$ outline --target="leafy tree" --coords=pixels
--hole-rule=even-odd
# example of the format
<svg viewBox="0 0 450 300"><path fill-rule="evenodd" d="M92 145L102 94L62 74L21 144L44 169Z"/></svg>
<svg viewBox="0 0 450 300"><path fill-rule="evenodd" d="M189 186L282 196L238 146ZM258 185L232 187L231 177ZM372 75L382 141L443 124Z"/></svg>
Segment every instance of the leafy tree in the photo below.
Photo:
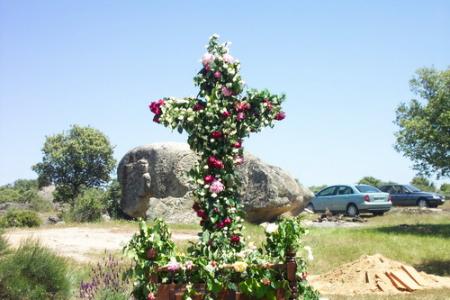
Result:
<svg viewBox="0 0 450 300"><path fill-rule="evenodd" d="M413 78L410 82L411 91L423 100L412 99L408 104L403 103L396 109L396 118L395 123L401 128L396 134L396 142L395 149L413 161L413 168L423 175L427 175L436 174L437 178L450 176L450 68L444 71L439 71L433 68L423 68L416 72L417 76Z"/></svg>
<svg viewBox="0 0 450 300"><path fill-rule="evenodd" d="M307 187L315 194L319 192L326 187L328 186L326 185L316 185L318 186L313 186Z"/></svg>
<svg viewBox="0 0 450 300"><path fill-rule="evenodd" d="M416 176L411 180L411 184L417 187L423 191L435 192L436 190L436 189L433 182L430 182L427 178L420 176Z"/></svg>
<svg viewBox="0 0 450 300"><path fill-rule="evenodd" d="M371 176L366 176L362 178L357 182L360 184L365 184L370 185L376 187L380 186L382 183L382 181L381 180Z"/></svg>
<svg viewBox="0 0 450 300"><path fill-rule="evenodd" d="M81 193L84 188L97 187L101 186L109 181L111 172L114 167L116 162L113 156L113 149L107 137L100 131L91 127L82 127L74 124L69 131L47 137L42 150L43 154L43 161L33 166L33 170L37 172L39 185L51 183L55 184L56 189L55 200L60 201L69 201L73 203L75 198Z"/></svg>

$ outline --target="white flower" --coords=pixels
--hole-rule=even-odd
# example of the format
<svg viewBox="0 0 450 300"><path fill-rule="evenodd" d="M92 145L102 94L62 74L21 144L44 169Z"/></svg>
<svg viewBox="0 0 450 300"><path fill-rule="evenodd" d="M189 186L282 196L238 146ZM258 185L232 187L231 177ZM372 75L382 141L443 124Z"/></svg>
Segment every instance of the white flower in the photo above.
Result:
<svg viewBox="0 0 450 300"><path fill-rule="evenodd" d="M269 223L265 228L266 233L271 234L277 231L278 231L278 225L274 223Z"/></svg>
<svg viewBox="0 0 450 300"><path fill-rule="evenodd" d="M307 258L309 261L313 261L314 259L312 252L312 248L309 246L304 246L305 251L306 249L307 254Z"/></svg>

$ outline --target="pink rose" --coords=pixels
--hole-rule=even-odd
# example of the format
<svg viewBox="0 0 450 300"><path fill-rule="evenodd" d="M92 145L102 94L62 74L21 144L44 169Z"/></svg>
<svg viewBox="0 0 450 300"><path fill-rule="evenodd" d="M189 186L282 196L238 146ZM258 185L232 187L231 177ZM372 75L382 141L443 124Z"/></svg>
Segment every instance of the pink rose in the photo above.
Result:
<svg viewBox="0 0 450 300"><path fill-rule="evenodd" d="M244 112L239 112L237 115L236 119L239 121L241 121L245 119L245 117L246 117Z"/></svg>
<svg viewBox="0 0 450 300"><path fill-rule="evenodd" d="M235 62L235 59L229 54L227 53L223 55L223 60L226 62L231 64Z"/></svg>
<svg viewBox="0 0 450 300"><path fill-rule="evenodd" d="M156 300L156 298L154 294L153 293L149 293L147 297L147 300Z"/></svg>
<svg viewBox="0 0 450 300"><path fill-rule="evenodd" d="M173 260L171 260L166 266L168 271L173 272L174 272L180 269L180 265L177 261Z"/></svg>
<svg viewBox="0 0 450 300"><path fill-rule="evenodd" d="M194 265L192 261L187 261L185 264L186 271L187 270L189 271L193 269Z"/></svg>
<svg viewBox="0 0 450 300"><path fill-rule="evenodd" d="M219 193L223 191L225 187L224 186L220 181L216 180L214 181L213 181L209 188L210 192L213 193Z"/></svg>
<svg viewBox="0 0 450 300"><path fill-rule="evenodd" d="M268 100L270 99L265 98L262 102L263 102L268 110L271 111L273 107L272 103Z"/></svg>
<svg viewBox="0 0 450 300"><path fill-rule="evenodd" d="M245 111L250 109L251 106L250 105L248 102L236 102L235 105L235 109L239 112Z"/></svg>
<svg viewBox="0 0 450 300"><path fill-rule="evenodd" d="M216 71L215 73L214 71L214 78L219 79L220 79L222 74L221 73L220 71Z"/></svg>
<svg viewBox="0 0 450 300"><path fill-rule="evenodd" d="M223 95L226 97L232 96L233 92L232 90L227 88L228 87L223 86L221 90Z"/></svg>
<svg viewBox="0 0 450 300"><path fill-rule="evenodd" d="M244 162L244 158L241 156L236 156L234 160L234 161L236 165L240 165Z"/></svg>
<svg viewBox="0 0 450 300"><path fill-rule="evenodd" d="M213 62L215 58L214 55L213 55L209 53L205 53L202 57L202 63L205 67Z"/></svg>
<svg viewBox="0 0 450 300"><path fill-rule="evenodd" d="M281 111L282 112L277 113L274 118L276 118L274 119L280 121L284 119L285 119L286 115L285 113Z"/></svg>

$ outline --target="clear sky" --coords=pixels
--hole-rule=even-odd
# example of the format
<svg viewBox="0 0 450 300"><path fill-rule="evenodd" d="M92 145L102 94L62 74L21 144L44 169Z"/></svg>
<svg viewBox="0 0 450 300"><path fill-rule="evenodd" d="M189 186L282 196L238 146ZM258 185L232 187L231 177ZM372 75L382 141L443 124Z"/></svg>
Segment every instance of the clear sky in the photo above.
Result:
<svg viewBox="0 0 450 300"><path fill-rule="evenodd" d="M18 178L35 178L31 166L42 159L41 149L46 135L58 133L69 128L71 124L90 125L104 132L115 146L115 155L118 160L130 149L141 144L165 141L184 141L185 137L152 122L152 115L146 106L150 101L165 96L187 96L197 94L192 79L200 67L199 60L210 35L217 32L222 39L232 41L231 54L241 60L243 77L249 87L264 88L288 94L284 107L288 117L274 128L252 136L245 143L246 148L268 162L286 169L306 185L352 183L366 175L399 182L408 182L414 175L410 162L393 149L395 126L393 122L396 105L413 97L407 83L418 67L431 66L442 69L450 65L450 1L180 1L50 1L0 0L0 184L6 184Z"/></svg>

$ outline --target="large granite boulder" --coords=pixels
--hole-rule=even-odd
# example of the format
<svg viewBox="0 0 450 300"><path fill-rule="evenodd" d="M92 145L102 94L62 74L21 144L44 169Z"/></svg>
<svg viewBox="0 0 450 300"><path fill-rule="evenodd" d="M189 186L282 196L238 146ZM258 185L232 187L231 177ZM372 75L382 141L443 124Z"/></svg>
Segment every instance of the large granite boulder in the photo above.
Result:
<svg viewBox="0 0 450 300"><path fill-rule="evenodd" d="M122 187L121 207L124 212L133 217L163 217L167 222L180 223L199 222L192 209L193 198L190 192L191 188L187 173L197 160L196 156L189 148L188 144L174 143L158 143L138 147L131 150L123 157L118 166L118 179ZM298 214L309 200L313 197L313 193L280 168L266 164L253 155L246 153L244 164L238 167L242 182L239 193L246 212L246 219L252 222L259 222L270 221L282 214Z"/></svg>

